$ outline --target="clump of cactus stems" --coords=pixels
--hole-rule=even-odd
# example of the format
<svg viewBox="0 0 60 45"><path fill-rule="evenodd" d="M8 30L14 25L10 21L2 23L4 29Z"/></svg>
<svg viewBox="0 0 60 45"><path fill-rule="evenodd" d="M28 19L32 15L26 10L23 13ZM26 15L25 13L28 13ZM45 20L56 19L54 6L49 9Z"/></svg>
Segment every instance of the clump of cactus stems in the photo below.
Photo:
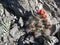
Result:
<svg viewBox="0 0 60 45"><path fill-rule="evenodd" d="M40 16L41 17L39 17L32 22L30 27L31 29L31 31L38 32L40 32L51 28L52 26L52 25L48 23L46 12L43 10L38 10L37 14Z"/></svg>
<svg viewBox="0 0 60 45"><path fill-rule="evenodd" d="M36 5L36 14L37 14L36 18L31 19L33 20L30 25L29 28L30 26L30 32L34 32L34 36L35 38L42 35L46 38L45 39L50 41L49 38L51 32L48 33L50 34L46 34L46 31L48 31L52 28L52 24L50 24L50 22L48 20L48 16L46 15L48 15L46 11L43 9L43 5L41 3L35 2L37 6L38 5L37 7Z"/></svg>

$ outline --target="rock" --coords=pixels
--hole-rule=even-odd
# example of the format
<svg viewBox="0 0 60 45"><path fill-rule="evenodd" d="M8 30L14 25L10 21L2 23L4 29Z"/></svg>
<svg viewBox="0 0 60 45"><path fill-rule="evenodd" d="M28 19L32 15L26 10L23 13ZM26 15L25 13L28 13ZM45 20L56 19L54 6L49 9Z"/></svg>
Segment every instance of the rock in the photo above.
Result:
<svg viewBox="0 0 60 45"><path fill-rule="evenodd" d="M22 28L24 24L23 21L23 20L20 16L19 22L21 26Z"/></svg>
<svg viewBox="0 0 60 45"><path fill-rule="evenodd" d="M52 36L50 37L51 43L48 45L53 45L58 42L58 39L56 37Z"/></svg>
<svg viewBox="0 0 60 45"><path fill-rule="evenodd" d="M2 16L4 12L4 9L1 3L0 4L0 16Z"/></svg>
<svg viewBox="0 0 60 45"><path fill-rule="evenodd" d="M10 35L12 36L14 40L18 40L20 37L20 36L24 35L23 31L19 31L18 28L17 24L14 24L13 28L10 30Z"/></svg>
<svg viewBox="0 0 60 45"><path fill-rule="evenodd" d="M51 20L53 25L56 24L58 24L59 23L56 18L54 18Z"/></svg>

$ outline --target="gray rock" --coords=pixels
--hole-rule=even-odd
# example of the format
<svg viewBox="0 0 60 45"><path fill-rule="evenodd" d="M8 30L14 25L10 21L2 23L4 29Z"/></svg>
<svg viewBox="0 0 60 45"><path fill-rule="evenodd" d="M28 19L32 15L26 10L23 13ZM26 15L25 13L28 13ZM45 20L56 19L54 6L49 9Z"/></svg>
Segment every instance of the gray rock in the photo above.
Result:
<svg viewBox="0 0 60 45"><path fill-rule="evenodd" d="M23 21L23 20L20 16L19 23L21 26L22 28L24 24Z"/></svg>

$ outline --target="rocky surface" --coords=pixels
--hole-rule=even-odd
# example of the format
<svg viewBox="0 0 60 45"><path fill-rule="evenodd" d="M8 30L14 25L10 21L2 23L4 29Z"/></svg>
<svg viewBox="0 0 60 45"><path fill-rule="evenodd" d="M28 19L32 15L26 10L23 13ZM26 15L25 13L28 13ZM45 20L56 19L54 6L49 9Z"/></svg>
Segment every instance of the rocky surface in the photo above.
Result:
<svg viewBox="0 0 60 45"><path fill-rule="evenodd" d="M60 45L60 0L0 0L0 45ZM40 15L42 14L39 14L38 15L37 10L45 10L46 12L47 18L45 19L41 18L41 16ZM49 27L45 27L46 19L48 22L46 22L52 26ZM42 25L42 29L41 27Z"/></svg>

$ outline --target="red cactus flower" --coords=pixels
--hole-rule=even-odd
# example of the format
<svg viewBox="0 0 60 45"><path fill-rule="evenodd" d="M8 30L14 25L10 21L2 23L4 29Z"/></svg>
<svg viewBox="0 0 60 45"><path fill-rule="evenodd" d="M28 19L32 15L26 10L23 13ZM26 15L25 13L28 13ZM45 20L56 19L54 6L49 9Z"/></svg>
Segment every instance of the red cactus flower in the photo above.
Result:
<svg viewBox="0 0 60 45"><path fill-rule="evenodd" d="M42 15L42 18L47 18L47 15Z"/></svg>
<svg viewBox="0 0 60 45"><path fill-rule="evenodd" d="M45 10L39 10L38 9L37 14L45 15L46 14Z"/></svg>
<svg viewBox="0 0 60 45"><path fill-rule="evenodd" d="M40 10L41 15L45 15L46 14L45 10Z"/></svg>

